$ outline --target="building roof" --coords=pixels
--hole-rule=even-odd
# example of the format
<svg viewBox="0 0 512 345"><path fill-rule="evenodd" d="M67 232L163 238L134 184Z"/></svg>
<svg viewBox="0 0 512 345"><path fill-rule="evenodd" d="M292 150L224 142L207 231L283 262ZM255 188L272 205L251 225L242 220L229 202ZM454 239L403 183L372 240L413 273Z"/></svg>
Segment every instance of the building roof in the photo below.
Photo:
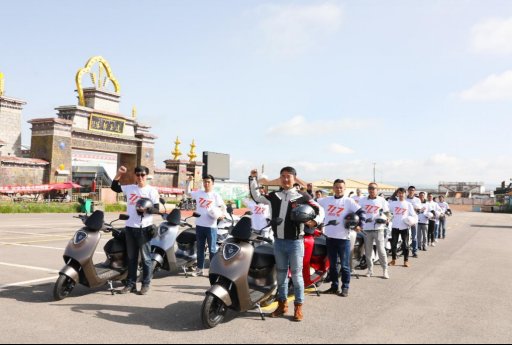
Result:
<svg viewBox="0 0 512 345"><path fill-rule="evenodd" d="M349 189L356 189L358 188L366 190L370 181L350 179L344 179L346 188ZM333 181L327 180L319 180L312 183L314 188L315 189L332 188L333 184ZM379 189L392 189L394 190L398 188L397 186L390 185L382 183L378 183Z"/></svg>
<svg viewBox="0 0 512 345"><path fill-rule="evenodd" d="M13 156L0 156L0 162L11 163L22 165L47 165L50 163L46 161L41 159L29 158L24 158Z"/></svg>

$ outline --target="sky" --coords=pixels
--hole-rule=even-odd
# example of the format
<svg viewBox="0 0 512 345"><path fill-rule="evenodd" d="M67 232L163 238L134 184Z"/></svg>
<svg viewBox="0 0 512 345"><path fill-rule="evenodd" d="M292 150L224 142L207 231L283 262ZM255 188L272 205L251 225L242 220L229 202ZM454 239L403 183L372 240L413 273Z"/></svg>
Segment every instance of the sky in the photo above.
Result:
<svg viewBox="0 0 512 345"><path fill-rule="evenodd" d="M121 113L130 116L132 107L136 105L139 121L152 126L151 132L156 135L155 159L157 167L163 167L163 161L170 158L176 136L181 140L181 152L187 153L191 142L195 139L197 152L210 151L231 154L231 180L245 181L252 167L271 178L278 177L280 168L289 165L295 167L300 178L309 181L338 178L372 180L374 165L376 181L401 185L436 186L439 181L481 181L488 185L496 185L512 177L512 161L509 153L512 104L512 1L392 0L275 1L233 0L173 1L89 1L80 3L49 0L44 1L2 1L0 8L2 40L0 52L0 72L4 72L6 96L26 100L23 115L23 143L30 146L30 119L56 116L55 107L77 104L74 77L90 57L100 55L108 61L121 89Z"/></svg>

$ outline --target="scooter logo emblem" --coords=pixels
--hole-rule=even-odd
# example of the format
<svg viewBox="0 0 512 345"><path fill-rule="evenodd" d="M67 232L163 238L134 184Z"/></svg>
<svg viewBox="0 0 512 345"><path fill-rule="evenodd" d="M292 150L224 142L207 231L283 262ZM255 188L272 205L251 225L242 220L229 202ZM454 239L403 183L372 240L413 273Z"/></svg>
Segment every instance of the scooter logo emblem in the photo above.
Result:
<svg viewBox="0 0 512 345"><path fill-rule="evenodd" d="M84 231L77 231L73 239L73 243L76 245L77 245L83 241L87 238L87 233Z"/></svg>
<svg viewBox="0 0 512 345"><path fill-rule="evenodd" d="M223 256L225 260L229 260L236 256L240 251L242 249L237 245L232 243L228 243L224 245L223 250Z"/></svg>

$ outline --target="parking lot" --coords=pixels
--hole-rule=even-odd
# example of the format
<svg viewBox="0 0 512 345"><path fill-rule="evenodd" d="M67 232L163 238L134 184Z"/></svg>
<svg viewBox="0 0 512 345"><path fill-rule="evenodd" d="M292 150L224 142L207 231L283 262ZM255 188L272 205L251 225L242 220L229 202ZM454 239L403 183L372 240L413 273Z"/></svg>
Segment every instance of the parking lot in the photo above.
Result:
<svg viewBox="0 0 512 345"><path fill-rule="evenodd" d="M419 259L411 258L412 268L390 267L390 281L379 277L352 279L349 298L330 295L308 295L304 307L305 321L296 323L287 318L261 320L256 311L239 314L229 310L226 322L211 330L203 329L200 318L201 303L209 283L206 277L185 278L184 274L160 272L155 276L149 295L112 295L104 287L91 289L78 285L68 298L55 303L52 295L53 285L64 262L62 256L65 246L81 223L70 214L44 214L0 215L0 343L127 343L404 343L512 343L512 307L510 266L512 262L512 215L456 212L448 221L448 236L427 252L419 252ZM98 263L106 258L101 249L110 237L106 234L97 249L95 258ZM117 215L109 214L107 219L112 219Z"/></svg>

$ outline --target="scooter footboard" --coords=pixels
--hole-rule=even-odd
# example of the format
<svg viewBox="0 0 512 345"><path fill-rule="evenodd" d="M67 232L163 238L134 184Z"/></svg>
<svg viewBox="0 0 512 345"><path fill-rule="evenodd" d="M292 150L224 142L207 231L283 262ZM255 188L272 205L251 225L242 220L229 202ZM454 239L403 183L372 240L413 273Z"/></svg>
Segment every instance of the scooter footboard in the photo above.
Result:
<svg viewBox="0 0 512 345"><path fill-rule="evenodd" d="M210 293L215 296L222 300L224 304L228 307L232 305L232 301L228 290L224 287L220 285L213 285L206 293Z"/></svg>

